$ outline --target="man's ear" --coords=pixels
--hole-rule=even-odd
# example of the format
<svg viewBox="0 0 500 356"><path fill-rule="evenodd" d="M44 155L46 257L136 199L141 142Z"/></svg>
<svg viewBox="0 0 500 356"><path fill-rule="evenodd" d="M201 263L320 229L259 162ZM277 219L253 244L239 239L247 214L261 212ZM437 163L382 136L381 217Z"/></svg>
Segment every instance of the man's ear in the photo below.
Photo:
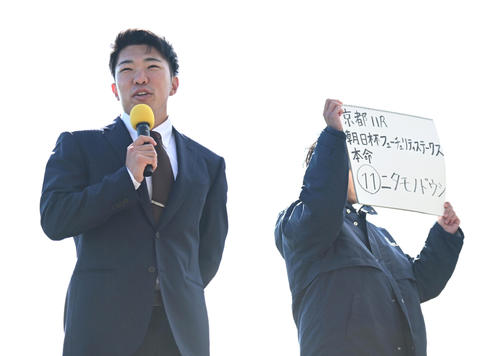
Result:
<svg viewBox="0 0 500 356"><path fill-rule="evenodd" d="M112 91L113 92L115 96L118 101L120 100L119 97L116 85L116 83L112 83L111 87Z"/></svg>
<svg viewBox="0 0 500 356"><path fill-rule="evenodd" d="M169 93L169 96L171 96L175 94L177 90L179 85L179 81L177 76L176 76L172 78L172 85L171 89Z"/></svg>

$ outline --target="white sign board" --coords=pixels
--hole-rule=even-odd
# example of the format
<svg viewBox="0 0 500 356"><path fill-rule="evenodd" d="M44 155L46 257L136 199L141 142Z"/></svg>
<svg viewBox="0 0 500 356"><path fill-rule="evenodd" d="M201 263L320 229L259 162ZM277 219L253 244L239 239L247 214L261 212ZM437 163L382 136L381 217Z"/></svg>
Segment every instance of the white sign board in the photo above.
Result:
<svg viewBox="0 0 500 356"><path fill-rule="evenodd" d="M343 124L356 193L359 203L364 204L414 211L436 215L442 215L446 189L445 180L444 154L437 135L433 120L414 116L354 106L344 105Z"/></svg>

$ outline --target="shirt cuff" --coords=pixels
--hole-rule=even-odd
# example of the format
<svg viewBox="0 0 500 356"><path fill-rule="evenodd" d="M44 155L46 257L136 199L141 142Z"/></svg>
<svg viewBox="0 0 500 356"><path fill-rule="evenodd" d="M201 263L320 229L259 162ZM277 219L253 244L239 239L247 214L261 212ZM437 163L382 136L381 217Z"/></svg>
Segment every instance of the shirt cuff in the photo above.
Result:
<svg viewBox="0 0 500 356"><path fill-rule="evenodd" d="M127 170L128 172L135 189L136 190L140 187L141 183L137 182L130 170L129 170L127 166Z"/></svg>

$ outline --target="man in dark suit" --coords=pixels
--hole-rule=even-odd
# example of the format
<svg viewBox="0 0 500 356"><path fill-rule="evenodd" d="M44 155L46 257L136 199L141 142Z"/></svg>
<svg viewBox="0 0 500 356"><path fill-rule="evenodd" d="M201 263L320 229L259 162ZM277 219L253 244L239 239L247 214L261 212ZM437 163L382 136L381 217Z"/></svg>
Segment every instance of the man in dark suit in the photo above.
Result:
<svg viewBox="0 0 500 356"><path fill-rule="evenodd" d="M225 164L222 158L175 130L167 113L167 99L176 92L179 83L177 57L170 44L149 31L127 30L117 36L110 58L110 68L115 80L111 88L123 107L123 114L105 129L62 133L46 167L40 206L42 228L53 241L73 236L77 252L77 261L67 293L64 322L65 330L64 355L100 356L161 355L209 356L208 320L203 290L216 273L222 256L227 229ZM149 105L154 112L155 124L151 137L138 136L131 126L129 116L131 108L140 103ZM144 178L143 171L149 163L155 170L152 177Z"/></svg>

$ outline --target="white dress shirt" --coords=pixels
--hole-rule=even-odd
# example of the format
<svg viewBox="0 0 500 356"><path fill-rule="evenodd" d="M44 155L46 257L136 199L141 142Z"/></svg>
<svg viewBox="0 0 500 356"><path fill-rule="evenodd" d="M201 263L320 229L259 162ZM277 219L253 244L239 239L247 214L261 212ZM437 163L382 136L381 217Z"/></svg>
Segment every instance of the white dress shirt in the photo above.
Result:
<svg viewBox="0 0 500 356"><path fill-rule="evenodd" d="M172 169L174 180L174 182L177 176L178 168L176 145L175 138L172 133L172 122L170 117L166 117L168 119L158 126L153 129L160 134L162 138L163 147L168 155ZM132 141L136 140L138 136L136 130L134 130L130 122L130 116L125 113L121 113L121 119L124 123L131 137ZM146 177L146 180L148 191L150 198L152 197L152 181L151 177ZM132 173L128 170L130 176L136 190L140 187L140 183L136 181Z"/></svg>

